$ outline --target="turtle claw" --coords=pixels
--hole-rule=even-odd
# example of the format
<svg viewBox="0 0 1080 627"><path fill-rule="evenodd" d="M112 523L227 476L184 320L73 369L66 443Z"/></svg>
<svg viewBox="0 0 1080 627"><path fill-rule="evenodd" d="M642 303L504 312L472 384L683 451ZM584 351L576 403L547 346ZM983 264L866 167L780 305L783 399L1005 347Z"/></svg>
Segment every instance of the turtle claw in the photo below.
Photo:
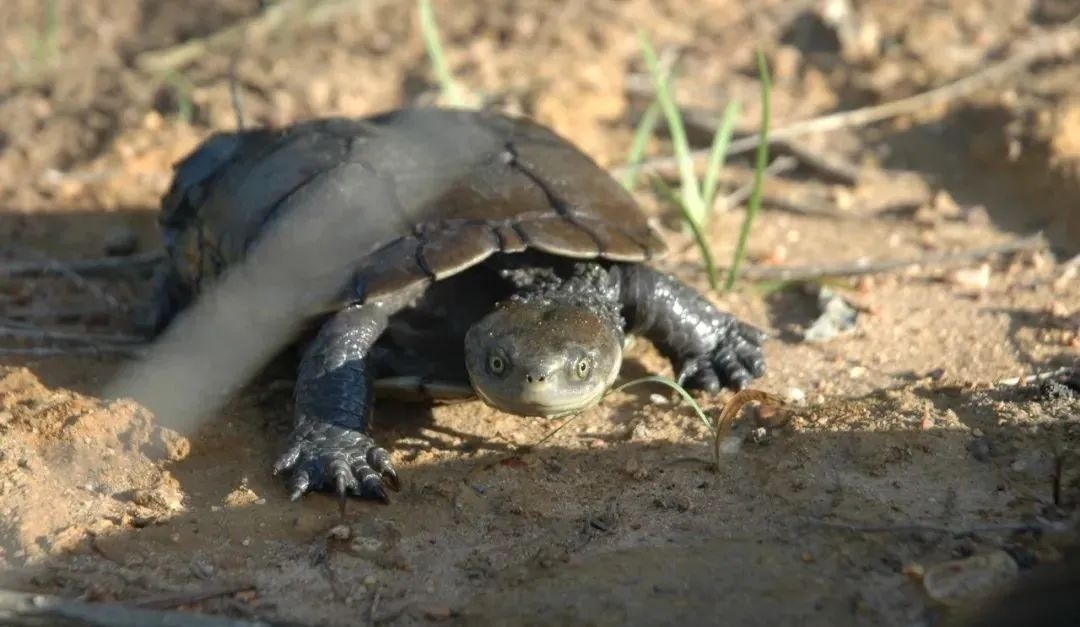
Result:
<svg viewBox="0 0 1080 627"><path fill-rule="evenodd" d="M310 485L310 479L308 473L305 471L300 471L295 474L291 480L292 488L290 494L290 500L294 502L298 501L308 489Z"/></svg>
<svg viewBox="0 0 1080 627"><path fill-rule="evenodd" d="M389 453L384 449L380 447L374 447L368 451L367 458L368 465L376 472L380 474L389 488L395 492L400 491L401 487L399 478L391 463Z"/></svg>
<svg viewBox="0 0 1080 627"><path fill-rule="evenodd" d="M686 388L701 390L711 394L717 394L723 386L736 391L741 391L750 385L752 380L763 375L766 370L761 345L767 337L764 332L748 324L740 322L732 326L728 333L720 338L709 353L690 357L684 361L679 370L678 382Z"/></svg>
<svg viewBox="0 0 1080 627"><path fill-rule="evenodd" d="M374 440L364 433L328 423L298 425L291 438L292 443L273 465L274 474L291 471L287 481L291 500L297 501L310 491L325 491L335 495L342 515L349 495L389 502L386 486L396 490L400 489L400 483L390 461L389 453L375 444Z"/></svg>

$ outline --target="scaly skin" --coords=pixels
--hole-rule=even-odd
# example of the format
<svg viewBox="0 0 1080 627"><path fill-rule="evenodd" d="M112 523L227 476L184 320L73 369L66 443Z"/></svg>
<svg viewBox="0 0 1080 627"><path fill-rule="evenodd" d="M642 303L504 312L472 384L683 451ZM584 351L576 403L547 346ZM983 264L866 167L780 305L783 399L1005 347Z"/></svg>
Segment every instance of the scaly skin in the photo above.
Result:
<svg viewBox="0 0 1080 627"><path fill-rule="evenodd" d="M613 283L617 283L627 322L627 332L646 336L674 364L678 382L686 388L716 393L723 387L741 390L766 372L761 346L767 336L764 332L720 311L696 291L673 277L643 265L622 265L612 268Z"/></svg>
<svg viewBox="0 0 1080 627"><path fill-rule="evenodd" d="M514 356L548 364L557 359L579 359L559 353L569 336L576 347L587 341L581 338L604 336L593 349L621 351L623 333L637 333L651 340L672 362L684 387L716 393L722 386L740 390L765 370L761 347L766 334L720 311L691 288L671 276L642 265L564 262L559 269L525 265L505 270L505 275L518 289L509 302L524 306L520 318L533 313L529 306L569 305L593 315L590 325L598 324L611 333L584 334L568 329L536 333L535 321L497 319L502 335L517 334L514 339L527 349ZM373 405L373 359L369 353L393 314L412 302L408 294L396 298L349 307L335 315L323 326L302 359L296 389L295 423L288 450L275 465L275 472L290 471L289 482L293 500L312 490L335 492L343 506L349 494L389 501L385 488L398 489L398 479L387 454L369 435ZM507 396L523 386L500 388L501 396L489 393L505 381L470 371L481 397L497 408L512 413L527 402ZM487 354L489 335L468 334L469 349L482 356ZM610 373L599 371L596 385L601 392L611 383ZM600 395L590 395L577 410L598 402ZM558 388L553 390L551 400L561 398ZM492 398L504 398L500 407Z"/></svg>

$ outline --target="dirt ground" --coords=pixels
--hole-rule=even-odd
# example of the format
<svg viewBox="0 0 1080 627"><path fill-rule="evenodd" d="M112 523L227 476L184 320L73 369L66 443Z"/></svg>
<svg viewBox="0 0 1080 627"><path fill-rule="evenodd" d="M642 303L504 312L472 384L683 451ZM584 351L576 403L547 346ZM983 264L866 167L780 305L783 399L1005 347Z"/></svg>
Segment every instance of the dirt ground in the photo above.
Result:
<svg viewBox="0 0 1080 627"><path fill-rule="evenodd" d="M0 588L302 625L405 624L936 624L1024 573L1061 560L1074 539L1080 486L1080 392L1068 373L1034 382L1024 376L1080 368L1080 63L1076 52L1051 56L973 94L876 123L799 136L801 150L855 168L857 179L808 163L767 181L765 206L749 241L752 269L935 257L1009 242L1041 230L1044 244L946 266L936 262L829 282L860 312L854 330L821 343L803 341L818 312L807 285L746 280L712 300L776 335L767 345L768 373L755 387L793 400L785 423L742 421L714 469L708 430L662 386L617 392L541 445L529 448L562 423L502 415L478 402L434 407L389 402L379 406L376 431L405 481L390 505L352 501L342 521L331 498L316 494L294 504L269 469L290 423L290 382L259 379L190 433L130 400L107 400L101 393L126 358L99 349L111 334L132 333L134 309L149 292L149 278L137 263L105 274L73 270L78 259L151 253L161 246L153 220L173 163L213 130L236 127L227 78L233 51L246 124L281 124L318 115L359 115L438 98L412 2L313 2L307 10L181 60L175 46L221 33L290 3L130 0L7 0L0 9L4 65L0 81ZM773 126L908 97L989 67L1035 36L1059 29L1078 12L1074 0L838 1L538 0L434 2L450 68L465 87L497 107L534 116L573 140L606 167L622 166L650 90L634 31L643 29L679 62L678 99L694 120L715 118L730 97L743 102L739 135L754 133L760 109L753 48L763 46L774 74ZM641 203L658 217L674 253L658 265L707 291L706 274L674 211L641 188ZM706 230L720 264L730 260L746 204L713 216ZM623 378L671 371L650 345L632 346ZM748 181L752 155L730 158L721 181L724 195ZM53 276L11 277L10 268L28 263L68 269ZM698 399L715 417L728 396ZM671 145L658 133L649 154L669 155ZM697 123L691 137L707 146Z"/></svg>

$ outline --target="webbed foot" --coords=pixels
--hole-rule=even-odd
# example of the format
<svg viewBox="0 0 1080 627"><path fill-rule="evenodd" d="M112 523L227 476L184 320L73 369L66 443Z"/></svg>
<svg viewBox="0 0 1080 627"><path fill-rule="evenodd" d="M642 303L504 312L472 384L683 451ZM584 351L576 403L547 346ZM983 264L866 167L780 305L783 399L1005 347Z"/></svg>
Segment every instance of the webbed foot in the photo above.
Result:
<svg viewBox="0 0 1080 627"><path fill-rule="evenodd" d="M377 445L371 437L359 431L342 427L331 423L310 421L297 426L290 438L290 446L274 465L274 475L289 470L287 481L291 500L296 501L310 491L330 491L335 493L343 512L347 497L351 495L390 502L386 488L396 491L400 490L399 478L391 463L389 453Z"/></svg>
<svg viewBox="0 0 1080 627"><path fill-rule="evenodd" d="M762 376L765 371L765 363L762 345L768 336L765 332L749 324L730 318L730 324L727 332L722 334L708 353L688 357L679 365L677 382L688 389L698 389L714 395L725 387L738 391L747 387L753 379Z"/></svg>

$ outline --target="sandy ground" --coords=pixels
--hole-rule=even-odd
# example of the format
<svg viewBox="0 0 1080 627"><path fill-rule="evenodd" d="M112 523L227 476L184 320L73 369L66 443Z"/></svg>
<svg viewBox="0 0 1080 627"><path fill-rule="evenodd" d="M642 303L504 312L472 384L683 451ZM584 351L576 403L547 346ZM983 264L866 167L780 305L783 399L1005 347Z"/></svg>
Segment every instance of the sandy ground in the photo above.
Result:
<svg viewBox="0 0 1080 627"><path fill-rule="evenodd" d="M801 338L819 312L806 285L746 280L732 294L709 294L717 303L777 335L767 348L769 372L755 387L800 401L782 422L741 422L715 469L708 429L661 387L641 387L617 393L537 447L557 423L503 415L476 402L434 407L381 404L376 431L406 483L389 506L354 500L341 520L331 499L318 494L293 504L269 469L289 425L290 381L262 376L191 433L131 402L100 397L124 357L74 353L81 344L36 336L43 329L98 336L132 331L133 310L148 294L148 277L138 271L0 279L0 588L309 625L404 624L453 621L470 624L830 624L929 625L1025 572L1062 559L1080 494L1080 396L1073 385L1005 380L1080 365L1080 70L1075 54L1042 62L964 98L871 125L801 136L801 148L856 168L855 183L805 165L768 181L766 205L749 242L753 269L916 258L973 250L1044 231L1049 244L945 268L935 263L829 283L860 311L855 330L819 344ZM760 42L774 71L773 126L902 98L986 68L1028 38L1063 25L1076 11L1071 1L833 2L483 0L475 3L434 2L452 72L494 106L534 116L569 137L608 168L622 165L649 88L634 34L640 27L680 60L679 102L698 119L714 117L732 96L744 102L740 133L753 133L760 108L753 50ZM235 127L226 78L235 42L203 51L171 70L161 69L162 50L219 32L260 14L258 2L60 1L50 23L47 3L11 0L2 7L5 68L0 76L0 265L98 257L108 248L138 255L159 248L154 214L176 160L214 129ZM248 35L236 68L248 124L279 124L318 115L364 114L437 97L411 2L330 2ZM706 291L706 274L674 211L641 189L641 203L658 217L675 252L659 264ZM731 258L745 205L714 215L706 233L722 263ZM623 378L671 371L650 345L632 346ZM725 194L748 180L750 160L731 158L722 178ZM725 398L699 398L715 417ZM649 153L671 154L658 134ZM955 568L960 592L941 577Z"/></svg>

